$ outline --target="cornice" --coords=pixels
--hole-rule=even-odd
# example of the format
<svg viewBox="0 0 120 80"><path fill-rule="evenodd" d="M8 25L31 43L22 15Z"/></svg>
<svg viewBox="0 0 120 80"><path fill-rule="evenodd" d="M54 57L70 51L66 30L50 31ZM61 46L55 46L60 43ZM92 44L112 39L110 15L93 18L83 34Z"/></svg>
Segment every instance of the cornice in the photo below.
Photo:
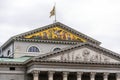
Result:
<svg viewBox="0 0 120 80"><path fill-rule="evenodd" d="M17 38L13 40L17 41L26 42L36 42L45 43L49 43L62 44L75 44L75 45L80 43L82 42L74 41L69 41L61 40L63 41L59 40L44 40L32 39L19 38Z"/></svg>
<svg viewBox="0 0 120 80"><path fill-rule="evenodd" d="M64 64L68 65L66 64L77 65L102 65L100 66L104 65L102 66L107 65L113 65L120 66L120 63L113 63L99 62L88 62L80 61L82 62L78 61L69 61L55 60L42 60L38 59L35 59L31 60L28 64L33 62L33 64L38 64L36 63L41 64L57 64L55 65L59 64L63 65Z"/></svg>
<svg viewBox="0 0 120 80"><path fill-rule="evenodd" d="M0 61L0 65L12 65L21 66L19 65L24 66L24 63L22 62L3 62L5 61L1 62Z"/></svg>

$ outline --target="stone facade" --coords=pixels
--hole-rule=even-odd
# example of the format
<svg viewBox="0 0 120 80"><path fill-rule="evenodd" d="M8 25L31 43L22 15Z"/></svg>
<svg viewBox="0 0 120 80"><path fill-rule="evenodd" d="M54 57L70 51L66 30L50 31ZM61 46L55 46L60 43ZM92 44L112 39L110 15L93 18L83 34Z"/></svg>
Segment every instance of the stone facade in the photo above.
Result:
<svg viewBox="0 0 120 80"><path fill-rule="evenodd" d="M61 23L58 22L53 24L24 33L13 37L9 39L6 43L1 46L0 71L0 80L120 80L120 55L116 53L104 48L100 46L100 42L81 33Z"/></svg>

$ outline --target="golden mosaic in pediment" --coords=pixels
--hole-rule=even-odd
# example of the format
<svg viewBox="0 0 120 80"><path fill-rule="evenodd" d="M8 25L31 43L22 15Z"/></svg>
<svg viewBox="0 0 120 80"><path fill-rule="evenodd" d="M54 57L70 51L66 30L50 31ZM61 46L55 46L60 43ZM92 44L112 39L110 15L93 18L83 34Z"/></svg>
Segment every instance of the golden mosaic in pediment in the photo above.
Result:
<svg viewBox="0 0 120 80"><path fill-rule="evenodd" d="M55 27L48 29L38 32L35 33L30 35L25 36L24 38L30 38L28 39L32 38L37 39L43 40L41 39L50 40L63 40L76 41L86 42L86 40L76 35L75 34L63 29L59 27Z"/></svg>

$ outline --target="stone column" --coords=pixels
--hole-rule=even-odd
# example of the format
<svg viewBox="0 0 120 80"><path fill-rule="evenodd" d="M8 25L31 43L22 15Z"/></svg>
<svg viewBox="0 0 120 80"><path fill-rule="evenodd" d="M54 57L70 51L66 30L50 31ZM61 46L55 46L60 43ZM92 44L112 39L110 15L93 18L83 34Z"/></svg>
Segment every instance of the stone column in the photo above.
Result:
<svg viewBox="0 0 120 80"><path fill-rule="evenodd" d="M77 80L82 80L82 76L83 72L77 72Z"/></svg>
<svg viewBox="0 0 120 80"><path fill-rule="evenodd" d="M103 76L104 80L108 80L108 77L109 73L104 73L104 78Z"/></svg>
<svg viewBox="0 0 120 80"><path fill-rule="evenodd" d="M116 80L120 80L120 73L116 73Z"/></svg>
<svg viewBox="0 0 120 80"><path fill-rule="evenodd" d="M48 80L53 80L54 71L53 73L53 71L49 71L48 74Z"/></svg>
<svg viewBox="0 0 120 80"><path fill-rule="evenodd" d="M68 72L63 72L63 80L67 80L68 78Z"/></svg>
<svg viewBox="0 0 120 80"><path fill-rule="evenodd" d="M39 80L39 71L34 71L32 72L33 74L33 80Z"/></svg>
<svg viewBox="0 0 120 80"><path fill-rule="evenodd" d="M95 72L91 72L90 76L90 80L95 80L95 77L96 73Z"/></svg>

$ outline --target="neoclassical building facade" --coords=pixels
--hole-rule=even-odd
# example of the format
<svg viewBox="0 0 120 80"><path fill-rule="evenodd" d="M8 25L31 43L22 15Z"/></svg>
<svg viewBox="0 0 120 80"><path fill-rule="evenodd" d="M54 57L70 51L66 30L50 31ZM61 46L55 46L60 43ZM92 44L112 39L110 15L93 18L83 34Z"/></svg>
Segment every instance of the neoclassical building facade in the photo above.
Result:
<svg viewBox="0 0 120 80"><path fill-rule="evenodd" d="M101 42L98 41L88 36L69 27L59 22L57 22L52 24L32 30L12 37L6 42L1 46L1 50L0 57L1 55L0 62L0 80L120 80L120 56L119 54L107 49L100 46Z"/></svg>

